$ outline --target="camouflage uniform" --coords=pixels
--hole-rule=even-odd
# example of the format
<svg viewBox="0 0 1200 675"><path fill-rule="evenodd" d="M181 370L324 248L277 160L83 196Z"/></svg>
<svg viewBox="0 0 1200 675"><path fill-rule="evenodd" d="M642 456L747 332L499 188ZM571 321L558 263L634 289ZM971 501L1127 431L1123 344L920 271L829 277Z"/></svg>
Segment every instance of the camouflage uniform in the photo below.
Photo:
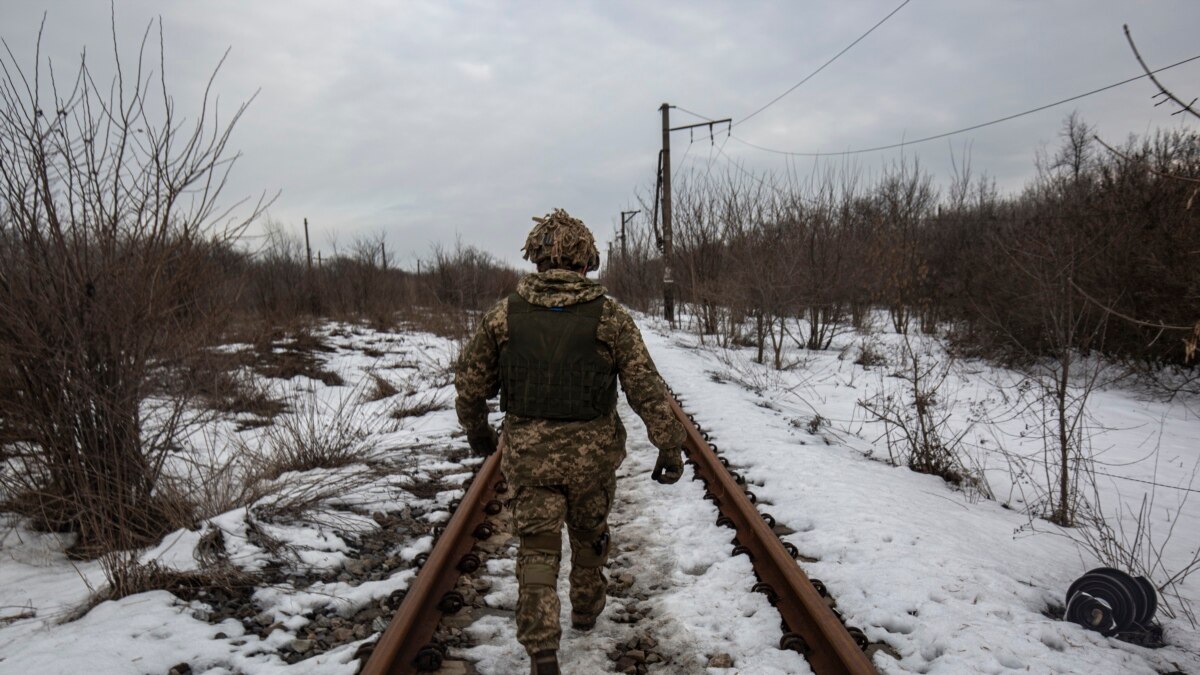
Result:
<svg viewBox="0 0 1200 675"><path fill-rule="evenodd" d="M594 619L604 607L606 586L603 569L608 553L607 517L615 488L615 471L625 457L625 430L614 407L612 413L587 421L560 421L507 415L501 428L506 443L501 465L508 483L516 489L512 503L515 528L521 539L517 568L520 589L517 607L517 637L530 654L557 649L561 633L556 583L560 560L562 523L567 523L572 553L571 592L572 616L581 622ZM605 297L596 336L598 349L614 366L629 404L646 424L651 442L662 450L680 449L686 434L667 404L667 392L631 316L616 302ZM499 392L499 355L508 339L507 298L487 312L477 332L462 353L456 373L456 408L459 420L469 436L488 435L486 400ZM579 273L559 268L524 277L516 292L529 303L546 307L564 307L593 300L604 295L606 289Z"/></svg>

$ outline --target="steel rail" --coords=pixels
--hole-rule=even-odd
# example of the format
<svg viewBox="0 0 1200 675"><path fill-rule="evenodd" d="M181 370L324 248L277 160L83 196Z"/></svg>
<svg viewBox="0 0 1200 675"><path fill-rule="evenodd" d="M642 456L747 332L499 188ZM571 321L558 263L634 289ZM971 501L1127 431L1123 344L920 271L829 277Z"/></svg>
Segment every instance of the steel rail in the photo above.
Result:
<svg viewBox="0 0 1200 675"><path fill-rule="evenodd" d="M466 492L407 591L393 619L378 641L360 673L364 675L406 675L436 669L445 655L431 641L442 613L457 611L450 595L461 573L472 570L469 554L474 544L473 539L490 537L490 528L484 525L488 507L498 489L499 465L503 444L500 449L485 460L472 480Z"/></svg>
<svg viewBox="0 0 1200 675"><path fill-rule="evenodd" d="M674 413L687 431L685 450L695 466L696 473L705 483L709 498L716 504L723 518L728 519L737 531L738 552L747 552L761 582L753 587L766 593L779 612L788 629L803 640L802 650L816 675L878 675L876 670L849 632L787 550L702 433L695 422L672 395L668 400Z"/></svg>

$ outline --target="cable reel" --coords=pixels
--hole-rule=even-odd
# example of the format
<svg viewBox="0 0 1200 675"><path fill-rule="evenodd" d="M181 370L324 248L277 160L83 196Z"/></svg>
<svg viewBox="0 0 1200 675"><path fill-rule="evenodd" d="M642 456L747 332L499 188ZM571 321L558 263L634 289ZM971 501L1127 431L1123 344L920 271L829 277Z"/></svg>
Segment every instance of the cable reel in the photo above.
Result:
<svg viewBox="0 0 1200 675"><path fill-rule="evenodd" d="M1114 568L1103 567L1091 570L1071 584L1067 592L1065 619L1107 636L1130 631L1144 631L1149 628L1157 608L1157 595L1154 586L1144 577L1135 577Z"/></svg>

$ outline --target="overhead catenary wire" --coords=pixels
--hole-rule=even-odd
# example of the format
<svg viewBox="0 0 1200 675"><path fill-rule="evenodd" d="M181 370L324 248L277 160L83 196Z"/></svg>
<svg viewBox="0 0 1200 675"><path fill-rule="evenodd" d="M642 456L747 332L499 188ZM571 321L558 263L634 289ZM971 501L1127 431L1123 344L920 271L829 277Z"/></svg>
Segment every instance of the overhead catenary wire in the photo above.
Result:
<svg viewBox="0 0 1200 675"><path fill-rule="evenodd" d="M901 148L908 146L944 138L995 125L1075 101L1125 85L1150 76L1200 59L1200 54L1152 71L1082 93L1016 113L951 131L885 145L840 151L808 152L785 151L756 144L739 137L731 137L736 141L752 148L775 154L800 157L833 157L868 153Z"/></svg>
<svg viewBox="0 0 1200 675"><path fill-rule="evenodd" d="M807 76L773 99L737 122L732 126L737 126L748 121L774 104L814 77L864 39L908 4L912 0L904 0L898 6L869 29Z"/></svg>
<svg viewBox="0 0 1200 675"><path fill-rule="evenodd" d="M714 118L697 113L677 105L674 105L673 108L680 111L706 121L712 122L716 121Z"/></svg>

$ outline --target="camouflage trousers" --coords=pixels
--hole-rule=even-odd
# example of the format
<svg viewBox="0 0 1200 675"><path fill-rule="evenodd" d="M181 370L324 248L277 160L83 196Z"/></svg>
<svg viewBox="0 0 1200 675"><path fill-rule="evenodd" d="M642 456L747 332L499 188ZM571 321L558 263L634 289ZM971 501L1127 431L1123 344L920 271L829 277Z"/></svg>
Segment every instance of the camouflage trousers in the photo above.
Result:
<svg viewBox="0 0 1200 675"><path fill-rule="evenodd" d="M609 546L607 519L615 491L615 475L596 477L588 484L565 486L520 486L512 501L513 522L520 541L516 567L519 589L516 611L517 638L529 653L558 649L561 632L557 582L561 553L563 523L567 525L572 555L569 577L571 609L575 620L587 622L598 616L605 606L607 584L603 568L608 556Z"/></svg>

